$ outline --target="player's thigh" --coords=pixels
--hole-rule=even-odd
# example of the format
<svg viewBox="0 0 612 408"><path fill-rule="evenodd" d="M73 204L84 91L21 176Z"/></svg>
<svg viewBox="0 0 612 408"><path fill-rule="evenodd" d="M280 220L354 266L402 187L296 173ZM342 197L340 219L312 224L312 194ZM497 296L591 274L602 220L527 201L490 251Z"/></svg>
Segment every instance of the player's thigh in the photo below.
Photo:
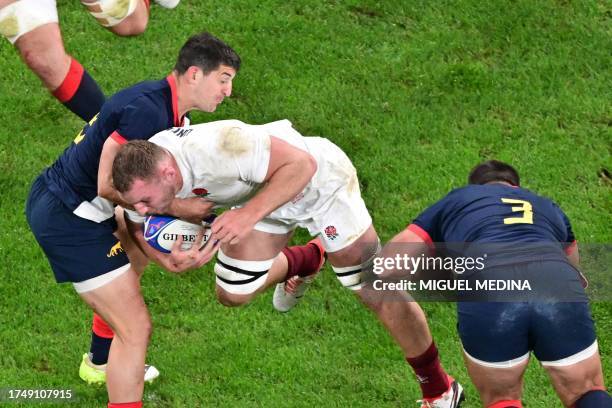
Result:
<svg viewBox="0 0 612 408"><path fill-rule="evenodd" d="M601 361L599 353L595 353L584 359L575 363L566 365L543 365L551 379L552 384L563 403L567 406L571 406L581 396L589 391L597 389L604 389L604 382Z"/></svg>
<svg viewBox="0 0 612 408"><path fill-rule="evenodd" d="M126 272L106 284L85 292L79 293L83 300L103 318L113 329L115 333L123 342L135 345L145 346L151 332L151 320L140 289L139 276L133 269L129 268Z"/></svg>
<svg viewBox="0 0 612 408"><path fill-rule="evenodd" d="M267 260L275 257L286 245L292 234L292 230L288 231L271 232L254 229L238 243L233 245L227 244L222 245L221 250L225 255L242 260L256 261ZM255 228L259 228L257 224Z"/></svg>
<svg viewBox="0 0 612 408"><path fill-rule="evenodd" d="M464 360L470 378L480 394L482 402L485 407L502 400L521 400L523 376L528 364L528 358L516 365L509 367L498 367L486 366L475 361L464 353Z"/></svg>
<svg viewBox="0 0 612 408"><path fill-rule="evenodd" d="M253 296L266 288L272 283L279 280L279 276L286 272L272 269L281 251L286 246L291 234L291 230L271 232L259 230L254 230L237 244L233 245L223 245L217 255L217 260L214 267L216 276L216 289L217 297L222 304L229 306L236 306L249 302ZM257 224L256 228L262 229L265 221Z"/></svg>

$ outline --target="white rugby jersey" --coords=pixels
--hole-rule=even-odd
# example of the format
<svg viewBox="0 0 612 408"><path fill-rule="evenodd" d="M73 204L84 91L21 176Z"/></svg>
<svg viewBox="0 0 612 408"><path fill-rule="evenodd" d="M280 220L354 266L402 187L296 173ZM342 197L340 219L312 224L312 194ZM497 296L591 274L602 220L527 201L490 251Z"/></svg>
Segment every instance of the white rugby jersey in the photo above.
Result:
<svg viewBox="0 0 612 408"><path fill-rule="evenodd" d="M326 139L315 137L304 137L293 128L290 121L283 120L261 125L249 125L237 120L225 120L194 125L187 128L172 128L157 134L148 140L169 150L175 158L183 178L183 185L175 197L182 198L201 196L215 203L217 207L229 207L243 204L259 190L267 173L270 157L270 136L276 137L298 148L308 152L316 159L318 167L316 173L304 189L296 197L273 212L269 217L287 219L298 221L307 219L325 209L334 192L356 178L356 172L350 161L339 148ZM141 217L133 217L134 213L130 211L130 219L141 221Z"/></svg>

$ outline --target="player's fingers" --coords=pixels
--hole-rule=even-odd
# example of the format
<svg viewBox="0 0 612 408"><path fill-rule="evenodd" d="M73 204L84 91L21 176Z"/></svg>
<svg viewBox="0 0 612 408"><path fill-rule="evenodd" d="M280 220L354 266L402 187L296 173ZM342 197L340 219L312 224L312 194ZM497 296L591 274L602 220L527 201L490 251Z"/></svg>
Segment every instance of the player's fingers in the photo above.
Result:
<svg viewBox="0 0 612 408"><path fill-rule="evenodd" d="M182 251L180 249L183 242L183 237L180 233L178 237L175 241L171 249L171 255L174 257Z"/></svg>
<svg viewBox="0 0 612 408"><path fill-rule="evenodd" d="M224 220L226 217L224 216L228 213L226 212L222 214L218 216L217 216L211 224L211 231L216 234L217 234L222 230L225 223Z"/></svg>
<svg viewBox="0 0 612 408"><path fill-rule="evenodd" d="M198 265L197 266L198 268L209 262L213 257L220 247L219 245L213 245L211 250L209 251L203 252L201 257L198 261Z"/></svg>

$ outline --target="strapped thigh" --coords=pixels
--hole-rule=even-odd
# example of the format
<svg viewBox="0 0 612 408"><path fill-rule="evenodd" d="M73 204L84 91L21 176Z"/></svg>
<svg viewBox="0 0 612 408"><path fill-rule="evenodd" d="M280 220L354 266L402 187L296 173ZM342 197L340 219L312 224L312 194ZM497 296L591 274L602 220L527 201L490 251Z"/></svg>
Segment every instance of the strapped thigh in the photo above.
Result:
<svg viewBox="0 0 612 408"><path fill-rule="evenodd" d="M88 10L91 15L104 27L112 27L118 25L135 11L139 0L95 0L93 1L81 0L81 2Z"/></svg>
<svg viewBox="0 0 612 408"><path fill-rule="evenodd" d="M23 35L34 30L42 25L52 23L58 23L58 17L55 0L19 0L0 9L0 34L5 37L13 44Z"/></svg>
<svg viewBox="0 0 612 408"><path fill-rule="evenodd" d="M224 254L220 249L217 256L217 262L214 267L216 278L216 284L228 293L242 295L250 294L254 292L265 284L269 270L273 263L275 258L262 261L249 261L234 259Z"/></svg>

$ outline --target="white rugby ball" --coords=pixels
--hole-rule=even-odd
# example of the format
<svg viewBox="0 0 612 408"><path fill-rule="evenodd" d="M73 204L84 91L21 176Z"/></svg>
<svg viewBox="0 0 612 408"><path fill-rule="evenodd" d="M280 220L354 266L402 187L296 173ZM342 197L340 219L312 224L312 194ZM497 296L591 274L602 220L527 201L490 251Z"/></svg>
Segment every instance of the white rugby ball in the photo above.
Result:
<svg viewBox="0 0 612 408"><path fill-rule="evenodd" d="M190 249L197 238L198 232L203 231L203 235L202 246L207 242L211 234L210 223L202 221L202 224L195 224L188 222L169 216L152 215L146 217L143 229L144 239L150 246L159 251L165 253L170 253L175 242L179 236L183 236L183 242L180 249L184 251Z"/></svg>

